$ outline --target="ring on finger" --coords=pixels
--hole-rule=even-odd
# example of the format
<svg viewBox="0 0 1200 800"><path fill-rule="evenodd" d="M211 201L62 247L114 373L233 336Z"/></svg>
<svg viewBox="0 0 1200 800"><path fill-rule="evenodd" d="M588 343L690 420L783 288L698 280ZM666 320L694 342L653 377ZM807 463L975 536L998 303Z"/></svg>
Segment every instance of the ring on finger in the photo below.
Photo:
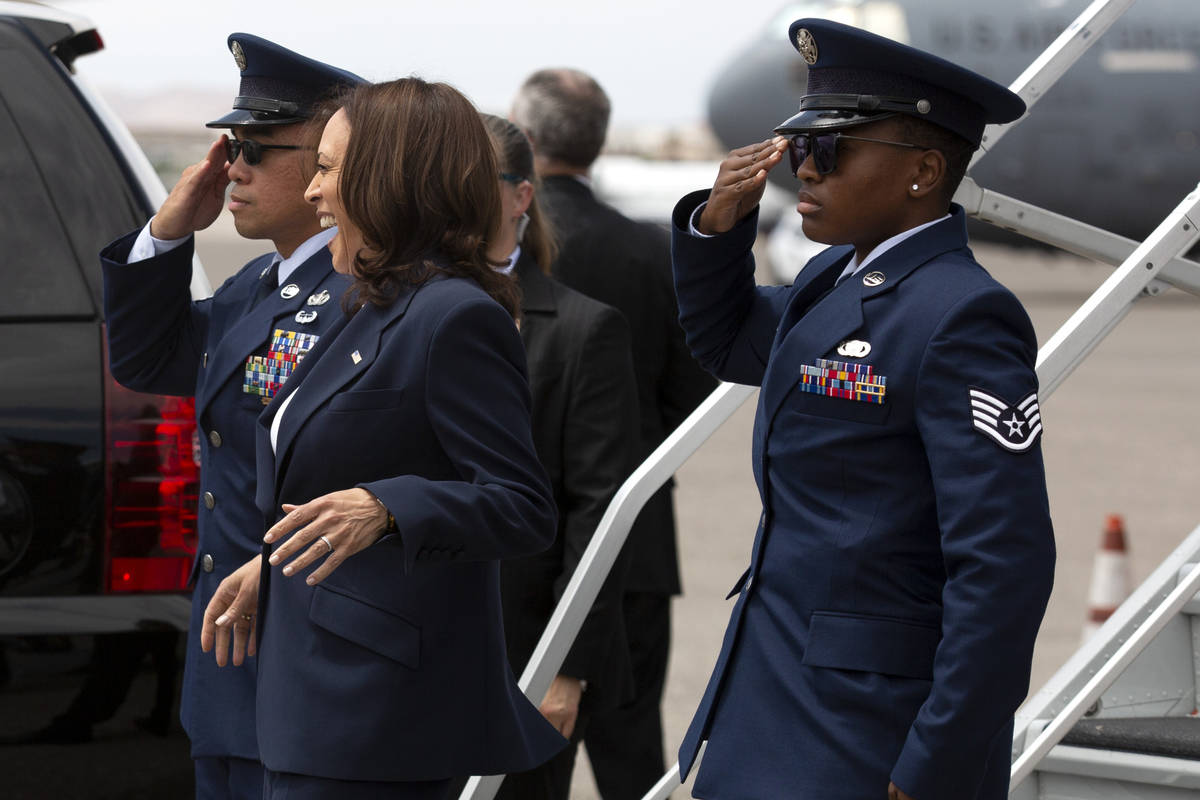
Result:
<svg viewBox="0 0 1200 800"><path fill-rule="evenodd" d="M327 549L327 555L332 553L334 549L333 545L325 535L322 535L317 538L326 545Z"/></svg>

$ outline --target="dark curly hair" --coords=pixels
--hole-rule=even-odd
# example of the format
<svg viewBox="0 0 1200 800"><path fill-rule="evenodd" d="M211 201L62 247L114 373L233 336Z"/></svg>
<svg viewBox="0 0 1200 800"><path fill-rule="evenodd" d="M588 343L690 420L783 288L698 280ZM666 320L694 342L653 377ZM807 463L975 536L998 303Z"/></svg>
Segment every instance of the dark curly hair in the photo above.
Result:
<svg viewBox="0 0 1200 800"><path fill-rule="evenodd" d="M519 312L519 294L514 281L497 271L486 255L488 241L500 227L501 211L497 163L489 136L474 106L452 86L411 77L384 83L362 85L344 97L343 109L351 131L341 170L339 192L348 220L360 230L367 248L355 255L351 274L355 280L350 297L382 306L393 301L402 287L421 285L438 272L472 279L516 318Z"/></svg>

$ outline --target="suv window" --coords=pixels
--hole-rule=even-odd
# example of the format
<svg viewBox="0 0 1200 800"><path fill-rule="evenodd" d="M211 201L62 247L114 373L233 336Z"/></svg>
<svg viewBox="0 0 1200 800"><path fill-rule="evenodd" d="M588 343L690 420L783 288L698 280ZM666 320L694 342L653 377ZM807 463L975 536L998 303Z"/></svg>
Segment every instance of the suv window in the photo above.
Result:
<svg viewBox="0 0 1200 800"><path fill-rule="evenodd" d="M71 88L53 72L59 68L15 24L0 24L0 183L0 220L5 229L4 270L5 284L0 292L0 319L25 319L41 317L95 317L100 295L97 252L110 240L144 222L145 217L125 175Z"/></svg>

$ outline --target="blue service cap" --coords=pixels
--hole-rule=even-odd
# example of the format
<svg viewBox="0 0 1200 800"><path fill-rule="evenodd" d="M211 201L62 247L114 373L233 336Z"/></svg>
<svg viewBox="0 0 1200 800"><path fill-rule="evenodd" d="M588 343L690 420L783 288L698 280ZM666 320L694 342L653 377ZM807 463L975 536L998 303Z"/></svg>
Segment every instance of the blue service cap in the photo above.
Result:
<svg viewBox="0 0 1200 800"><path fill-rule="evenodd" d="M978 147L986 124L1008 122L1019 118L1027 108L1019 96L998 83L937 56L856 28L824 19L806 18L791 23L789 38L808 66L808 92L801 98L800 112L777 127L775 132L783 134L847 127L871 122L899 113L926 120L956 133Z"/></svg>
<svg viewBox="0 0 1200 800"><path fill-rule="evenodd" d="M355 74L303 56L260 37L244 33L233 33L227 39L228 46L241 73L239 93L233 102L233 112L206 124L210 128L229 128L235 126L283 125L302 121L311 117L318 102L342 89L366 82Z"/></svg>

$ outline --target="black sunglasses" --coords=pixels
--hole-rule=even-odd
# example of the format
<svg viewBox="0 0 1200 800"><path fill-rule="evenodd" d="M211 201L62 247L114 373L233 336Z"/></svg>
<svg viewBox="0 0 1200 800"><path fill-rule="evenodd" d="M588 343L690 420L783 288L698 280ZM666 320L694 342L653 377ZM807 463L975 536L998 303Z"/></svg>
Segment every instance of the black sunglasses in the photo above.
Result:
<svg viewBox="0 0 1200 800"><path fill-rule="evenodd" d="M305 149L300 146L292 145L286 145L264 144L251 139L242 139L228 138L226 142L226 153L228 162L232 165L241 154L246 165L255 166L262 162L263 150L294 150Z"/></svg>
<svg viewBox="0 0 1200 800"><path fill-rule="evenodd" d="M837 144L840 139L885 144L914 149L929 149L922 146L908 143L854 136L839 132L826 134L811 132L787 135L789 157L793 175L797 172L808 156L812 155L815 167L819 175L828 175L836 169Z"/></svg>

